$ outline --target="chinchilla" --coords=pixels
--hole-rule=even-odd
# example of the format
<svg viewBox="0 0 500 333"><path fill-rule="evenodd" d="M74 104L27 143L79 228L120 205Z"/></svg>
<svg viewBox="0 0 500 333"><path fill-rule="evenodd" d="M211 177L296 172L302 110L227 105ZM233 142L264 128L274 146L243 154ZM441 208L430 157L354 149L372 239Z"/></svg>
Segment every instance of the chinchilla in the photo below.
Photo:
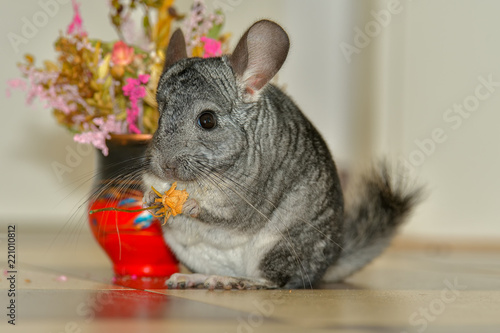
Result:
<svg viewBox="0 0 500 333"><path fill-rule="evenodd" d="M289 50L289 40L285 31L275 22L263 20L252 25L242 37L232 54L213 58L187 58L184 36L179 29L174 33L167 48L165 66L157 88L157 99L160 115L158 127L146 154L147 166L143 176L145 206L150 205L154 199L151 186L164 192L175 182L190 194L182 213L170 219L164 227L165 240L181 262L195 274L174 274L167 283L168 287L245 288L310 288L322 281L340 281L360 269L381 253L388 244L397 227L404 221L417 201L418 189L406 190L384 165L365 175L356 187L352 199L345 202L334 161L321 135L288 96L270 81L282 66Z"/></svg>

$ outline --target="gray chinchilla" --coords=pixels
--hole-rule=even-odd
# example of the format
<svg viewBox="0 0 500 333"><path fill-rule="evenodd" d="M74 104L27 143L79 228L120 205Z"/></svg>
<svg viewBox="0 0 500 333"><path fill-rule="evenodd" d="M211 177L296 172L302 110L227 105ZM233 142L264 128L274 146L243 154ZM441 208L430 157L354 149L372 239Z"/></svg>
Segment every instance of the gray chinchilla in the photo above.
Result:
<svg viewBox="0 0 500 333"><path fill-rule="evenodd" d="M143 176L146 206L153 200L151 186L165 192L176 180L180 189L186 189L190 196L181 215L171 218L164 227L165 239L180 261L196 274L174 274L167 283L168 287L245 288L309 288L321 281L339 281L360 269L383 251L396 229L403 221L417 201L419 189L407 191L396 185L402 179L392 179L387 168L382 166L366 175L356 188L352 200L347 200L344 209L344 198L334 162L322 137L289 97L270 82L285 61L289 47L289 39L284 30L274 22L263 20L252 25L240 40L232 54L214 58L187 58L184 37L179 29L173 34L167 50L165 67L157 88L157 100L160 114L159 125L146 155L147 166Z"/></svg>

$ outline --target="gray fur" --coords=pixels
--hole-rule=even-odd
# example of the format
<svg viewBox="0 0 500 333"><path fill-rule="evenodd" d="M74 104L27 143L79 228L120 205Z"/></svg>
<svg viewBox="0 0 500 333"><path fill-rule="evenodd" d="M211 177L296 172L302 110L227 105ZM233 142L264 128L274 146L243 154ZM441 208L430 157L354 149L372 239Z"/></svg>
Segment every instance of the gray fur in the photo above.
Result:
<svg viewBox="0 0 500 333"><path fill-rule="evenodd" d="M268 83L284 62L289 45L287 34L277 25L269 21L260 21L253 25L242 38L233 55L207 59L183 58L167 67L159 82L157 96L160 114L159 126L147 153L148 166L144 178L146 191L153 185L164 190L175 180L190 193L189 211L196 210L196 215L175 216L165 227L165 237L181 261L196 272L204 274L229 275L262 281L285 288L302 288L314 286L321 280L328 268L347 260L364 264L370 260L356 258L356 252L372 258L380 252L364 253L380 241L385 246L396 227L408 213L413 202L412 195L404 196L379 179L367 179L365 200L344 213L343 196L335 165L324 140L291 99L278 88ZM212 110L217 116L217 127L208 132L197 125L197 117L203 110ZM152 197L147 194L144 201L148 204ZM340 279L347 274L337 274ZM177 48L181 43L168 48Z"/></svg>
<svg viewBox="0 0 500 333"><path fill-rule="evenodd" d="M381 162L378 166L374 166L368 173L349 186L344 215L343 252L336 264L331 266L323 278L324 281L340 281L351 275L363 267L384 251L389 244L398 226L402 224L415 206L421 200L422 188L410 185L397 168L391 169L386 162Z"/></svg>

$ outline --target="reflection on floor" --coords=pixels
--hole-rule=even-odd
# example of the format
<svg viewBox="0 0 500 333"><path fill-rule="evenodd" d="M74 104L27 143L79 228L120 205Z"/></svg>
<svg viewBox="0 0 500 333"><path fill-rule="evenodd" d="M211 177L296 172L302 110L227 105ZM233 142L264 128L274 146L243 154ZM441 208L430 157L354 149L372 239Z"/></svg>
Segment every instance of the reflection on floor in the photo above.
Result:
<svg viewBox="0 0 500 333"><path fill-rule="evenodd" d="M42 333L81 332L278 332L334 331L345 332L500 332L500 245L489 247L483 244L468 246L442 242L428 243L410 242L406 239L398 239L387 252L364 270L340 284L323 285L318 290L226 291L186 290L136 290L113 285L110 263L88 233L81 232L77 238L67 235L17 233L16 327L8 324L9 288L5 237L0 240L4 255L0 254L0 266L4 273L0 275L0 308L4 309L1 317L0 332L38 332Z"/></svg>

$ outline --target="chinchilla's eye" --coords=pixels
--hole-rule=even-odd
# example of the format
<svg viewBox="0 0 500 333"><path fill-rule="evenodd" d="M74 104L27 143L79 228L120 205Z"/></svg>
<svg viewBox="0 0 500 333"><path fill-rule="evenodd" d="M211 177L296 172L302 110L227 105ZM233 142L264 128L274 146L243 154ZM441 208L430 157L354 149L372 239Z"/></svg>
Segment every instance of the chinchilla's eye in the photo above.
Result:
<svg viewBox="0 0 500 333"><path fill-rule="evenodd" d="M217 122L215 114L211 111L203 111L198 117L198 125L202 128L208 130L214 129L217 123Z"/></svg>

